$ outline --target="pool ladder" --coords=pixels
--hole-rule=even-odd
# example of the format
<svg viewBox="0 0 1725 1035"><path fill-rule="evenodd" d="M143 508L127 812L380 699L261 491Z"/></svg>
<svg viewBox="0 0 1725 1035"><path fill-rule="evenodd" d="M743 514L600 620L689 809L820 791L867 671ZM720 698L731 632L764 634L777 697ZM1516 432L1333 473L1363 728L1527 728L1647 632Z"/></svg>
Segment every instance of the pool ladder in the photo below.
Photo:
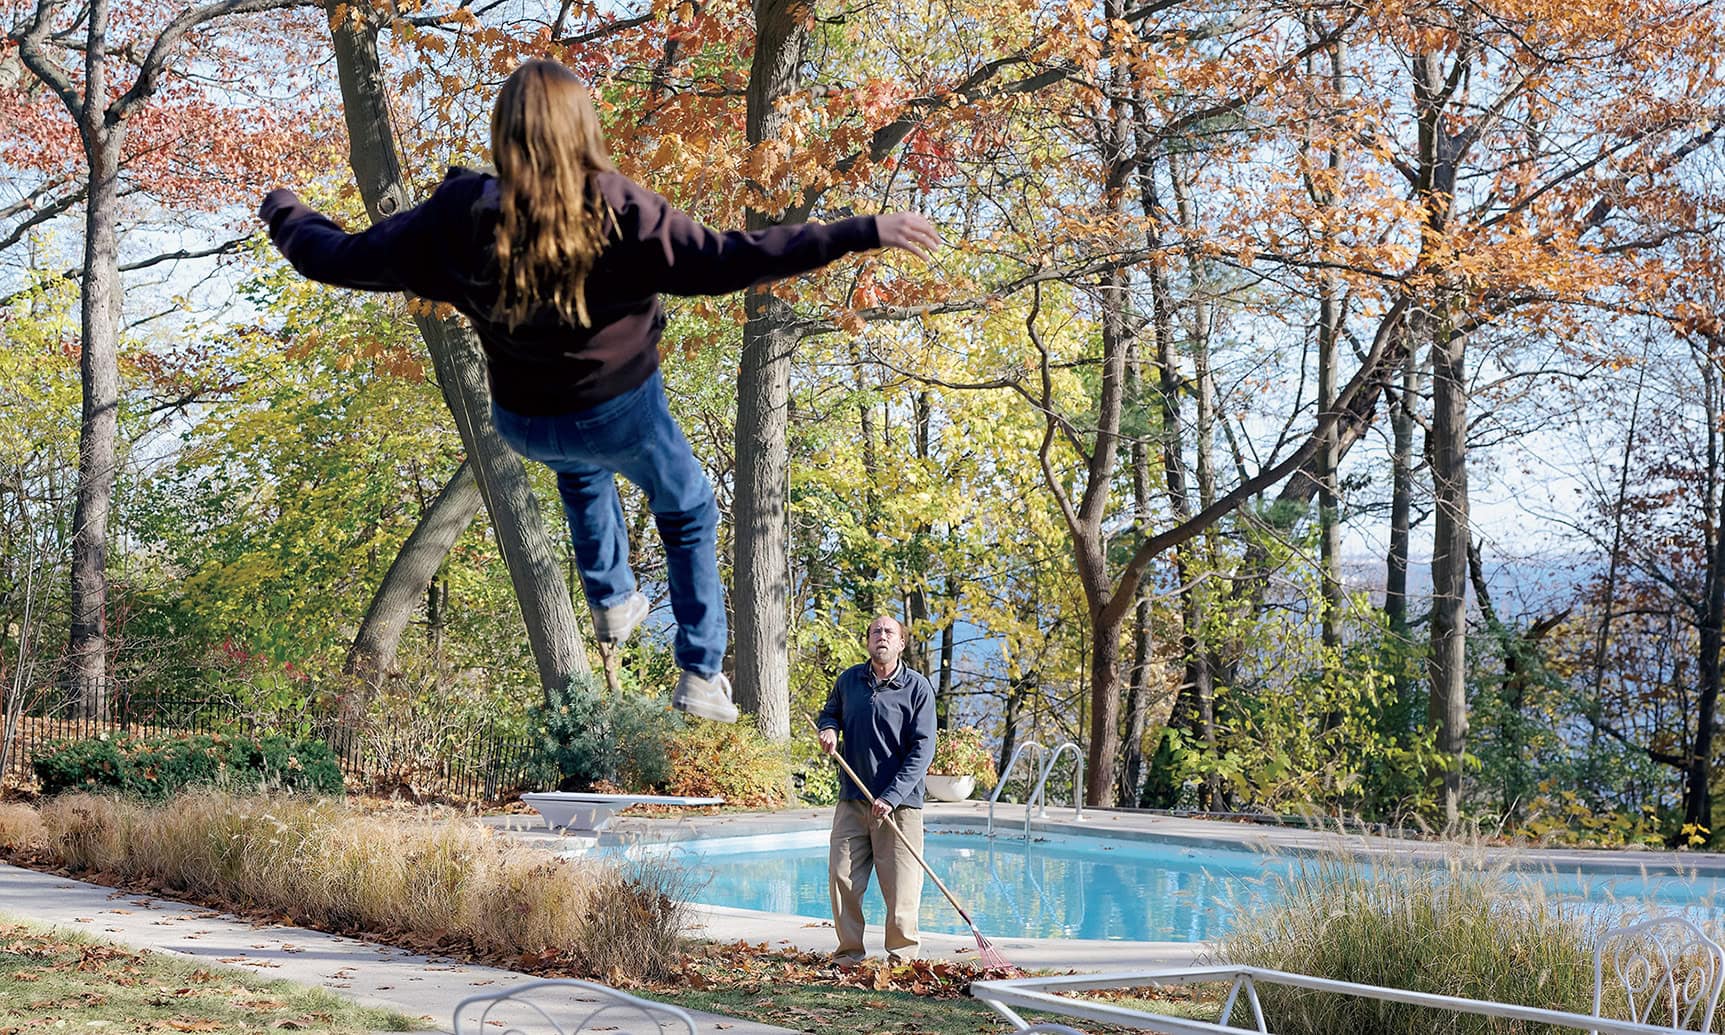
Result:
<svg viewBox="0 0 1725 1035"><path fill-rule="evenodd" d="M1077 743L1068 741L1050 751L1038 742L1028 741L1018 746L1011 755L989 799L987 836L993 837L994 809L1003 790L1020 757L1032 749L1046 756L1034 787L1025 804L1024 835L1028 841L1032 813L1037 812L1038 818L1047 818L1045 787L1055 765L1064 753L1071 749L1077 767L1073 777L1075 821L1083 821L1084 759L1082 751Z"/></svg>

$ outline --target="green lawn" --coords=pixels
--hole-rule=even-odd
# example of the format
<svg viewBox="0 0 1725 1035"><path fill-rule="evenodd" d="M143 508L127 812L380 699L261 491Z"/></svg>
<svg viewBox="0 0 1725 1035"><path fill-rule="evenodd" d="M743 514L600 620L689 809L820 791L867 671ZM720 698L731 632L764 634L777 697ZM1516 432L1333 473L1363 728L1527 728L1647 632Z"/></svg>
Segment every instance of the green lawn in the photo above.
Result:
<svg viewBox="0 0 1725 1035"><path fill-rule="evenodd" d="M678 982L634 990L648 997L690 1008L739 1017L801 1031L857 1033L861 1035L997 1035L1013 1030L1002 1018L966 992L971 971L958 965L922 962L912 967L891 968L874 961L855 971L843 972L827 967L817 954L765 951L740 944L710 946L692 960ZM1110 999L1114 1003L1185 1017L1214 1020L1220 1005L1217 988L1174 990L1156 998ZM1098 1035L1129 1030L1066 1018L1026 1013L1027 1020L1056 1020Z"/></svg>
<svg viewBox="0 0 1725 1035"><path fill-rule="evenodd" d="M419 1030L422 1024L395 1012L359 1007L327 991L279 981L266 981L224 968L204 968L152 952L135 950L72 933L0 919L0 1035L22 1035L44 1031L234 1035L274 1035L285 1031L319 1035L359 1035L366 1032Z"/></svg>

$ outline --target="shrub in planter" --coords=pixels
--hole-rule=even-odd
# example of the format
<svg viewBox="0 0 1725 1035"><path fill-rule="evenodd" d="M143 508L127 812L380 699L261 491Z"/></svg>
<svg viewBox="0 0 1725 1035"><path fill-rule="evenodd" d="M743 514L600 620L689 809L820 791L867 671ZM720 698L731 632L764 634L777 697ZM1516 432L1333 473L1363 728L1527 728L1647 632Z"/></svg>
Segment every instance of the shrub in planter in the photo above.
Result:
<svg viewBox="0 0 1725 1035"><path fill-rule="evenodd" d="M137 738L124 735L61 743L36 756L32 765L46 795L70 790L115 791L157 801L188 787L219 787L239 791L274 789L336 795L343 792L343 776L329 745L317 740L293 740L272 734L257 738L219 734L179 734Z"/></svg>
<svg viewBox="0 0 1725 1035"><path fill-rule="evenodd" d="M984 792L992 790L998 780L994 759L984 743L981 732L973 727L954 727L937 732L935 752L928 771L930 776L972 777L977 788Z"/></svg>

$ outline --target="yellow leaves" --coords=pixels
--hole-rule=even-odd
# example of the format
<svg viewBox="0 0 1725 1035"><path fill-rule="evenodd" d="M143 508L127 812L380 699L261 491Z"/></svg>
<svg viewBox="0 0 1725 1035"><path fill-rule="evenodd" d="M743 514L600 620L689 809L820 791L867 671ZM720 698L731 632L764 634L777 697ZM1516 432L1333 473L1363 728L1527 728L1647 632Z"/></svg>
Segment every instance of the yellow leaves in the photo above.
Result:
<svg viewBox="0 0 1725 1035"><path fill-rule="evenodd" d="M338 4L330 11L329 24L332 30L364 31L368 17L368 11L360 4L343 2Z"/></svg>

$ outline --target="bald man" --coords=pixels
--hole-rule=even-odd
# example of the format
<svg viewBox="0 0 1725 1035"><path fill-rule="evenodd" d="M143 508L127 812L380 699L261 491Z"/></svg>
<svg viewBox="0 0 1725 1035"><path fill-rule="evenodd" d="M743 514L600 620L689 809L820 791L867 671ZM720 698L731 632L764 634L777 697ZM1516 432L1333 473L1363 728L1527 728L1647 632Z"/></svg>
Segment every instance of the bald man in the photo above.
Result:
<svg viewBox="0 0 1725 1035"><path fill-rule="evenodd" d="M844 671L836 681L817 722L821 747L829 754L839 751L866 786L860 788L843 775L830 840L829 881L838 946L832 960L843 967L860 963L865 957L862 901L872 871L878 875L887 910L885 948L891 963L916 958L920 949L917 919L924 876L904 840L922 852L924 781L934 751L936 726L933 690L926 678L900 662L908 639L902 622L883 614L871 621L866 636L869 660Z"/></svg>

